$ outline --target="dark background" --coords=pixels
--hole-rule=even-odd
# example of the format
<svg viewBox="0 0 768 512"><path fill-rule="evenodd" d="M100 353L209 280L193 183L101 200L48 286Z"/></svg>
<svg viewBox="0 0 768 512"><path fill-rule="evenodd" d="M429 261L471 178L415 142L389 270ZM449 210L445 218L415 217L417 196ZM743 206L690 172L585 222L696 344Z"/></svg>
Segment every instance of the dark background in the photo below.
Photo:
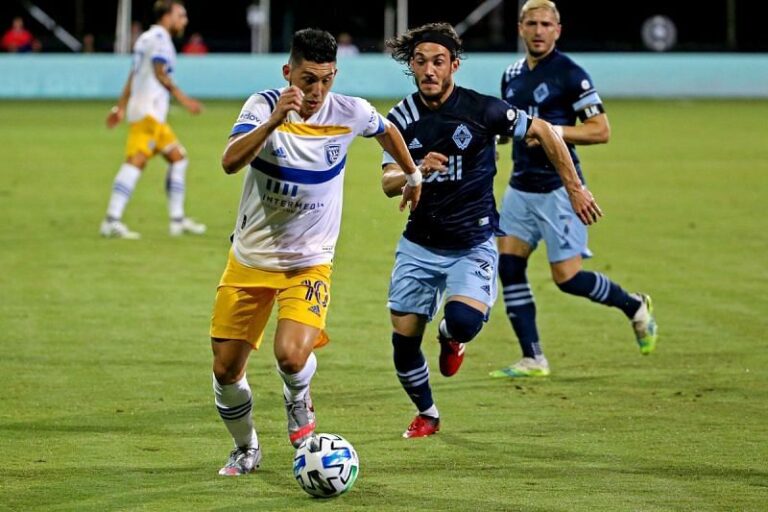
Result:
<svg viewBox="0 0 768 512"><path fill-rule="evenodd" d="M735 0L734 37L728 38L727 24L728 0L677 1L671 0L624 1L616 0L560 0L557 4L562 16L563 32L559 47L566 51L646 51L640 36L642 21L653 15L662 14L671 18L677 26L678 42L672 51L683 52L701 51L714 52L768 52L768 30L764 27L768 16L768 1L750 0ZM335 34L348 31L363 52L381 52L384 28L383 17L385 2L395 0L338 0L321 2L317 0L272 0L271 10L272 52L287 51L292 31L309 26L323 28ZM191 20L186 33L201 32L212 52L250 52L250 30L246 21L246 10L252 0L187 0L186 5ZM116 21L117 0L32 0L79 40L86 33L95 34L97 51L112 51ZM517 0L506 0L503 5L464 34L465 45L469 51L516 51L516 34ZM461 22L481 1L457 2L446 0L410 0L409 27L432 21ZM15 15L23 16L28 27L42 43L42 50L48 52L70 51L28 14L19 0L1 0L0 5L0 32L4 32ZM133 0L133 18L147 28L152 21L151 0Z"/></svg>

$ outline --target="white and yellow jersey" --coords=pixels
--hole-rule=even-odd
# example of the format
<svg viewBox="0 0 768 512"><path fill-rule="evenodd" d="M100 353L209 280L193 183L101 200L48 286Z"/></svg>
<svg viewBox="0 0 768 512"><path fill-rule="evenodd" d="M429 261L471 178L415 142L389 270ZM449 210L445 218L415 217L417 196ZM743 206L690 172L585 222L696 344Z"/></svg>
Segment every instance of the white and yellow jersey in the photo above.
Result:
<svg viewBox="0 0 768 512"><path fill-rule="evenodd" d="M169 92L157 79L154 72L154 63L159 62L164 64L166 72L170 75L175 67L176 59L176 52L169 33L165 28L159 25L153 25L150 29L143 33L137 40L134 46L132 67L131 92L127 108L127 119L130 123L141 121L145 116L150 116L159 122L165 122L168 110L170 98Z"/></svg>
<svg viewBox="0 0 768 512"><path fill-rule="evenodd" d="M329 93L319 111L305 121L296 112L290 112L285 122L268 137L262 150L252 162L246 174L233 241L234 255L241 264L261 269L283 271L330 263L333 257L341 222L343 183L348 147L356 135L371 137L384 132L384 118L366 101L360 98ZM231 135L246 133L258 127L270 117L281 91L274 89L253 94L246 102L233 128Z"/></svg>

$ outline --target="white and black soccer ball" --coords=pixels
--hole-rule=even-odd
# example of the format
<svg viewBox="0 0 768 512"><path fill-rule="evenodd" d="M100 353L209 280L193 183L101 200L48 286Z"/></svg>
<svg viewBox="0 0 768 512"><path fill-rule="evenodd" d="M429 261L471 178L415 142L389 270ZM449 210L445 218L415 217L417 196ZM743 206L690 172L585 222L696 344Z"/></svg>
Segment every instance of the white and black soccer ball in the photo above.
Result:
<svg viewBox="0 0 768 512"><path fill-rule="evenodd" d="M304 491L313 496L324 498L329 498L343 494L351 488L356 480L359 470L359 461L356 451L350 443L339 435L326 433L312 435L298 447L294 458L293 471L295 478Z"/></svg>

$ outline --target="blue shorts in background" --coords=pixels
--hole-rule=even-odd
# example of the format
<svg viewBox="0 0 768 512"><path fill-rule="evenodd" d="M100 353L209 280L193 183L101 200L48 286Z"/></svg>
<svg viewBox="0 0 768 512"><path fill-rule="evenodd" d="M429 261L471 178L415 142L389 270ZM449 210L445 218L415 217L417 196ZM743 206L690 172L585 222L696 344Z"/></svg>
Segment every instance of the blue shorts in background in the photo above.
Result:
<svg viewBox="0 0 768 512"><path fill-rule="evenodd" d="M587 246L588 236L586 227L576 215L564 187L545 193L536 193L524 192L507 186L502 203L499 228L506 236L513 236L527 242L534 250L542 238L546 244L548 260L552 263L563 261L581 255L584 259L593 256Z"/></svg>
<svg viewBox="0 0 768 512"><path fill-rule="evenodd" d="M444 250L425 247L414 243L402 237L397 247L395 261L390 284L388 304L389 309L397 312L424 315L431 321L437 313L444 298L458 295L468 297L483 303L490 308L495 301L497 292L496 275L498 253L494 239L492 238L470 249L454 250Z"/></svg>

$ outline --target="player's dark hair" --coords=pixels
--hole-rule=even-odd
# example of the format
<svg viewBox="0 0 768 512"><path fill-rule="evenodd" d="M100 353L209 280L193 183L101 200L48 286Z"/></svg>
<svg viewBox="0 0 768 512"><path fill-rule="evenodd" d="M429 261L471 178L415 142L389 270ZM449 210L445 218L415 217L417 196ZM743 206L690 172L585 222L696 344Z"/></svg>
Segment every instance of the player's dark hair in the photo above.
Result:
<svg viewBox="0 0 768 512"><path fill-rule="evenodd" d="M290 57L291 64L297 64L304 60L319 63L336 62L337 46L335 38L328 32L323 30L311 28L307 28L298 31L294 34L291 46Z"/></svg>
<svg viewBox="0 0 768 512"><path fill-rule="evenodd" d="M404 64L409 64L417 45L424 42L432 42L446 47L450 51L451 60L460 59L463 57L463 42L453 27L449 23L441 22L429 23L410 30L405 33L390 39L386 41L385 45L387 49L391 50L392 59Z"/></svg>
<svg viewBox="0 0 768 512"><path fill-rule="evenodd" d="M153 6L153 12L155 21L160 21L162 17L171 12L173 5L179 5L183 6L184 4L182 0L157 0Z"/></svg>

